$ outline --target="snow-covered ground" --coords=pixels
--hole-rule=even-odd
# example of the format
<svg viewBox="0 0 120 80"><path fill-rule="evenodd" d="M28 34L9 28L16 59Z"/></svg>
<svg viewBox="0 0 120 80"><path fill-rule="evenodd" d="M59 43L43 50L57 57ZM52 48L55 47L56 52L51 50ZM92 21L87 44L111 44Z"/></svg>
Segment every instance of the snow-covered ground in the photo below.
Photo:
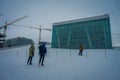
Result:
<svg viewBox="0 0 120 80"><path fill-rule="evenodd" d="M52 49L48 47L48 53L46 57L45 56L44 66L42 67L38 67L38 59L39 61L38 50L36 46L35 56L33 58L33 65L26 65L26 64L28 57L28 50L29 46L25 46L27 47L16 48L3 50L0 50L0 80L120 80L120 50L114 49L85 49L83 52L83 56L78 56L78 50L62 49Z"/></svg>

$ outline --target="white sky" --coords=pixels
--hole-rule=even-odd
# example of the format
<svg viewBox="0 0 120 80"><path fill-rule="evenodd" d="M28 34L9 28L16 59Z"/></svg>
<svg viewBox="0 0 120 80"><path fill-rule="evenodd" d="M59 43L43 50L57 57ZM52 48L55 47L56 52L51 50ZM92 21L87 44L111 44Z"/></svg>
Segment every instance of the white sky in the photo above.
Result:
<svg viewBox="0 0 120 80"><path fill-rule="evenodd" d="M39 25L42 25L43 28L48 28L52 29L52 25L53 23L63 21L77 19L89 17L106 14L109 14L110 16L111 28L113 44L118 43L120 40L119 38L120 36L113 33L119 33L120 27L119 20L120 22L119 13L120 15L119 5L120 1L118 0L0 0L0 26L4 25L5 21L12 21L21 17L25 15L29 15L29 17L20 21L15 23L16 24L18 24L28 26L39 27ZM8 25L7 34L7 39L19 36L21 37L25 37L33 39L37 44L39 31L37 30L26 28L15 26L11 26L13 25L9 26ZM46 31L42 31L42 41L46 41L51 42L52 32ZM0 34L1 33L4 31L0 30Z"/></svg>

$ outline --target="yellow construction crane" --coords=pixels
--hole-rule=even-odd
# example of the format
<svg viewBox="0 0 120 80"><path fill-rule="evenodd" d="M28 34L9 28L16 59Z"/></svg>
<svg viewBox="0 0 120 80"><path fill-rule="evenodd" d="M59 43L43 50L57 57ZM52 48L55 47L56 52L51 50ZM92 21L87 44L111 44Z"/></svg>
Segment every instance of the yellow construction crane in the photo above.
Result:
<svg viewBox="0 0 120 80"><path fill-rule="evenodd" d="M4 25L0 27L1 30L3 27L4 31L3 36L7 36L6 35L6 31L8 26L13 24L14 23L19 21L29 16L27 15L24 16L19 18L13 21L9 22L6 21ZM5 43L5 37L3 37L3 41L2 39L3 43L0 44L0 46L4 47Z"/></svg>
<svg viewBox="0 0 120 80"><path fill-rule="evenodd" d="M27 26L15 24L11 24L14 26L27 27L28 28L35 29L39 30L39 35L38 44L40 44L41 40L41 31L44 30L51 31L51 29L42 28L41 24L39 29L38 27Z"/></svg>

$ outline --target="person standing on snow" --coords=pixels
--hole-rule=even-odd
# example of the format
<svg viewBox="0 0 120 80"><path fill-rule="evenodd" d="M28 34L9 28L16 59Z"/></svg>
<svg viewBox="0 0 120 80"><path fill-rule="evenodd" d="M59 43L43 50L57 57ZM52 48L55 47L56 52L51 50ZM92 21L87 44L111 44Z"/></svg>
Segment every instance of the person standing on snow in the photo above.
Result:
<svg viewBox="0 0 120 80"><path fill-rule="evenodd" d="M80 44L79 51L79 55L81 55L82 57L83 48L82 44Z"/></svg>
<svg viewBox="0 0 120 80"><path fill-rule="evenodd" d="M27 63L28 64L32 65L32 59L34 55L34 45L32 43L29 49L29 57Z"/></svg>
<svg viewBox="0 0 120 80"><path fill-rule="evenodd" d="M47 52L46 46L45 48L46 43L44 43L38 47L39 51L40 58L39 61L39 65L40 67L40 63L42 67L44 64L43 65L45 55ZM41 62L41 61L42 61L43 62Z"/></svg>

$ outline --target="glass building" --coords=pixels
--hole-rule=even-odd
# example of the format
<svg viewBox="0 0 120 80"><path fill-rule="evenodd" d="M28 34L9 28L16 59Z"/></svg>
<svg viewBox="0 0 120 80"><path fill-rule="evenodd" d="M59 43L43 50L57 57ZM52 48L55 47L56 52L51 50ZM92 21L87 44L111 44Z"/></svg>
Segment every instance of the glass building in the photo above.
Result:
<svg viewBox="0 0 120 80"><path fill-rule="evenodd" d="M111 49L112 47L111 33L110 26L110 21L109 16L110 15L107 14L103 15L92 17L80 19L73 20L61 22L55 23L53 23L52 32L52 48L64 48L73 49L77 49L79 48L79 44L82 44L85 49Z"/></svg>

